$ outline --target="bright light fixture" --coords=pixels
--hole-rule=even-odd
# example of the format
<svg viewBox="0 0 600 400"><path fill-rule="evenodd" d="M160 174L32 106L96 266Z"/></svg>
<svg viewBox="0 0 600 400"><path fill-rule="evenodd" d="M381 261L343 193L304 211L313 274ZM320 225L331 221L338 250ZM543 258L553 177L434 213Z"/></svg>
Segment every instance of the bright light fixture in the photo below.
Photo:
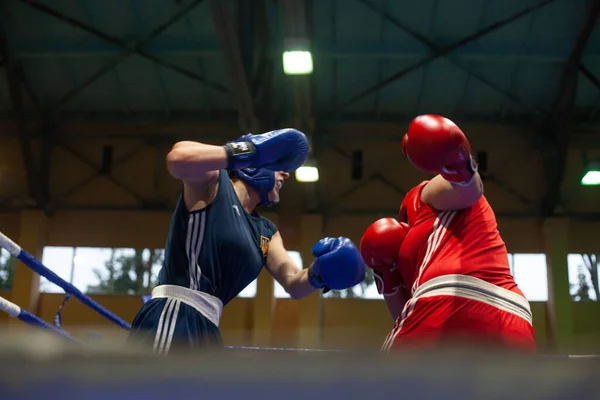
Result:
<svg viewBox="0 0 600 400"><path fill-rule="evenodd" d="M600 170L593 170L589 169L585 174L581 180L581 185L587 186L600 185Z"/></svg>
<svg viewBox="0 0 600 400"><path fill-rule="evenodd" d="M581 185L586 186L600 185L600 162L593 161L591 162L585 162L585 171L584 175L581 180Z"/></svg>
<svg viewBox="0 0 600 400"><path fill-rule="evenodd" d="M289 51L284 51L283 56L283 63L284 73L288 75L305 75L312 74L313 70L313 63L311 51L291 50Z"/></svg>
<svg viewBox="0 0 600 400"><path fill-rule="evenodd" d="M317 166L302 166L295 171L295 177L298 182L306 183L315 182L319 181L319 172Z"/></svg>

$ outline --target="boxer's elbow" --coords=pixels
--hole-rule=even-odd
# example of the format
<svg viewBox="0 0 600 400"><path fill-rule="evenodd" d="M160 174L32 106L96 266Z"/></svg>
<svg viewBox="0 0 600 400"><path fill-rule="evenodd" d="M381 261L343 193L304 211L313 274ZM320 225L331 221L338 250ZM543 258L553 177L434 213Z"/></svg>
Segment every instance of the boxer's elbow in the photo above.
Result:
<svg viewBox="0 0 600 400"><path fill-rule="evenodd" d="M484 187L480 175L476 172L474 177L470 184L466 186L454 186L453 188L457 194L457 202L459 206L459 209L462 209L470 207L477 203L483 195L484 191Z"/></svg>
<svg viewBox="0 0 600 400"><path fill-rule="evenodd" d="M434 208L441 211L448 210L459 210L468 208L477 203L482 196L484 190L482 181L478 173L476 173L471 183L465 186L454 185L449 182L439 175L433 178L424 188L421 194L422 201Z"/></svg>
<svg viewBox="0 0 600 400"><path fill-rule="evenodd" d="M176 142L175 144L166 156L166 163L167 169L172 176L177 179L185 179L187 174L185 173L190 169L189 165L193 163L198 156L197 153L199 143L189 142Z"/></svg>
<svg viewBox="0 0 600 400"><path fill-rule="evenodd" d="M181 150L173 149L167 155L166 160L166 164L168 172L176 179L183 179L185 168L185 160L184 155Z"/></svg>

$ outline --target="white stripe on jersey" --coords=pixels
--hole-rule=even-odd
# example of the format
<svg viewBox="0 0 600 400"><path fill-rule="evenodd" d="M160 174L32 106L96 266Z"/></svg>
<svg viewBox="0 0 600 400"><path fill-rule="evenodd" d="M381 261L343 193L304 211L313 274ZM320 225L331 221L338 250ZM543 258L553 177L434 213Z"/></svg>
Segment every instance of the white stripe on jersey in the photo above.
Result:
<svg viewBox="0 0 600 400"><path fill-rule="evenodd" d="M198 258L201 250L205 232L206 218L206 211L192 213L189 217L186 241L186 252L188 259L188 264L190 284L190 289L198 291L200 279L202 272L198 262Z"/></svg>
<svg viewBox="0 0 600 400"><path fill-rule="evenodd" d="M412 294L418 289L420 279L424 271L436 250L437 250L442 240L448 231L448 227L454 217L457 213L457 211L443 211L438 216L434 222L433 226L433 230L428 239L426 252L412 287Z"/></svg>
<svg viewBox="0 0 600 400"><path fill-rule="evenodd" d="M426 252L412 287L412 295L418 289L420 279L432 256L438 248L443 238L447 232L447 229L457 212L455 211L444 211L439 214L434 222L432 231L428 238ZM406 319L412 314L417 302L415 298L411 298L406 303L401 315L398 319L394 328L387 337L382 347L382 351L389 352L395 339L400 332Z"/></svg>

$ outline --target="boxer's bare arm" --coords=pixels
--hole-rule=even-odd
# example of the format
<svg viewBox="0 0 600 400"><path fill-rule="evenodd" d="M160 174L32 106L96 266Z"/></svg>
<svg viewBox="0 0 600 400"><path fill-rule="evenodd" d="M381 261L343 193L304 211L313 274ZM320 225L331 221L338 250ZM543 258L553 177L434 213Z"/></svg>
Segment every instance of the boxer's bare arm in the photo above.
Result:
<svg viewBox="0 0 600 400"><path fill-rule="evenodd" d="M282 238L278 231L271 239L268 252L266 267L275 280L279 283L290 296L295 299L299 299L307 296L316 290L310 283L308 277L308 269L302 269L294 263L284 246Z"/></svg>
<svg viewBox="0 0 600 400"><path fill-rule="evenodd" d="M479 174L476 172L469 184L464 186L450 183L440 175L435 176L432 180L427 183L421 192L421 200L425 203L438 210L459 210L467 208L475 204L481 198L484 190L483 183Z"/></svg>
<svg viewBox="0 0 600 400"><path fill-rule="evenodd" d="M400 290L395 295L384 296L385 301L388 309L394 321L400 316L405 305L409 298L404 294L404 291Z"/></svg>
<svg viewBox="0 0 600 400"><path fill-rule="evenodd" d="M166 162L168 171L174 178L182 180L184 185L184 200L187 207L190 210L200 209L205 207L213 200L217 190L218 182L219 170L227 167L228 159L225 149L221 146L210 145L191 141L182 141L175 144L167 156Z"/></svg>
<svg viewBox="0 0 600 400"><path fill-rule="evenodd" d="M190 182L204 182L213 180L216 175L218 170L227 168L228 160L227 154L223 146L210 145L197 142L187 141L183 141L175 144L167 156L167 167L169 172L174 178Z"/></svg>

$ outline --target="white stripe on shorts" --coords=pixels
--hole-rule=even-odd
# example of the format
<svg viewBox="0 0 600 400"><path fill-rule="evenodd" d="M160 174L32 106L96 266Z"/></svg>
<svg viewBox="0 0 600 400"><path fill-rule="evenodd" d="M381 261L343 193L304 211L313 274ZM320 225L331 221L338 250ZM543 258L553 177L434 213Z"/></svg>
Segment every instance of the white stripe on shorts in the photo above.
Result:
<svg viewBox="0 0 600 400"><path fill-rule="evenodd" d="M154 343L154 352L161 354L166 354L169 352L173 337L181 302L179 300L171 299L167 299L160 316Z"/></svg>

